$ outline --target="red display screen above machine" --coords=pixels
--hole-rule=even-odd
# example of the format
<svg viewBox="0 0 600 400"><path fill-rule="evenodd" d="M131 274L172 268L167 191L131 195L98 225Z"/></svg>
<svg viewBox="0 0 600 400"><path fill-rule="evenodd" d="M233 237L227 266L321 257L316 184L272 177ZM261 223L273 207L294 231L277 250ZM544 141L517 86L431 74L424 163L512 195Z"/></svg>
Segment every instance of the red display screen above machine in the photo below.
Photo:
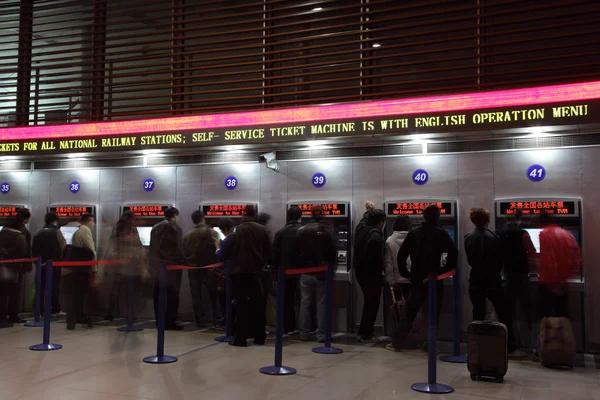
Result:
<svg viewBox="0 0 600 400"><path fill-rule="evenodd" d="M499 214L505 216L516 215L517 211L521 211L523 216L534 215L540 215L545 212L549 215L564 216L578 216L578 211L576 205L576 201L572 200L546 200L507 201L499 202Z"/></svg>
<svg viewBox="0 0 600 400"><path fill-rule="evenodd" d="M89 206L53 206L48 208L48 212L54 212L60 218L67 218L80 217L85 214L89 214L94 215L95 211L95 207Z"/></svg>
<svg viewBox="0 0 600 400"><path fill-rule="evenodd" d="M243 217L247 215L247 209L249 205L245 204L208 204L206 205L202 205L201 208L206 217Z"/></svg>
<svg viewBox="0 0 600 400"><path fill-rule="evenodd" d="M453 214L452 206L452 202L442 202L432 201L430 202L397 202L387 203L387 215L391 216L408 215L406 216L422 215L425 208L433 204L437 205L440 210L440 214L443 216L448 216Z"/></svg>
<svg viewBox="0 0 600 400"><path fill-rule="evenodd" d="M0 217L16 217L17 214L19 209L23 207L9 206L0 206Z"/></svg>
<svg viewBox="0 0 600 400"><path fill-rule="evenodd" d="M303 216L310 216L314 215L327 216L337 217L338 216L346 216L347 208L347 203L300 203L298 204L292 204L288 207L298 206L301 210Z"/></svg>
<svg viewBox="0 0 600 400"><path fill-rule="evenodd" d="M131 211L136 217L152 217L161 218L165 216L165 211L172 206L168 205L146 205L140 204L142 205L133 205L123 206L122 210L123 212L127 211Z"/></svg>

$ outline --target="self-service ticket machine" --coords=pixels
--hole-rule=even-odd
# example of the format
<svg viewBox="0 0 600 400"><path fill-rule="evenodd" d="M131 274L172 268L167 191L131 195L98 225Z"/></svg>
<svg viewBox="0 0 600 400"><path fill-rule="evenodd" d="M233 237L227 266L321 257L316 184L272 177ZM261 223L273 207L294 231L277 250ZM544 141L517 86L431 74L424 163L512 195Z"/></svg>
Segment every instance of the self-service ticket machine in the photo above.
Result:
<svg viewBox="0 0 600 400"><path fill-rule="evenodd" d="M27 207L24 205L0 205L0 231L4 227L14 222L14 218L15 218L19 210Z"/></svg>
<svg viewBox="0 0 600 400"><path fill-rule="evenodd" d="M300 202L289 202L287 207L298 206L302 211L302 224L310 223L315 205L320 206L321 222L330 227L336 243L336 259L333 294L333 330L351 332L354 322L354 301L352 280L350 271L351 267L351 240L352 236L351 203L342 201L304 201ZM339 311L345 308L345 316Z"/></svg>
<svg viewBox="0 0 600 400"><path fill-rule="evenodd" d="M173 205L169 204L126 204L121 206L120 211L121 216L126 210L131 212L135 215L136 227L141 242L144 247L148 247L150 244L150 234L153 226L155 225L165 218L165 211Z"/></svg>
<svg viewBox="0 0 600 400"><path fill-rule="evenodd" d="M386 236L390 236L393 232L393 227L395 219L399 216L408 216L413 227L420 225L424 221L423 212L426 207L432 204L436 204L440 210L440 219L438 223L447 231L460 251L460 243L458 233L458 209L456 200L446 199L415 199L411 200L398 200L385 202L384 207L387 215L386 230ZM441 340L452 340L452 298L453 294L451 289L452 279L445 279L444 299L441 313L439 321L438 336ZM441 263L445 263L445 256L443 254ZM407 280L405 290L409 287Z"/></svg>
<svg viewBox="0 0 600 400"><path fill-rule="evenodd" d="M58 223L61 231L66 241L67 245L71 245L73 236L78 229L78 226L66 226L71 222L79 221L82 215L87 214L91 214L96 220L97 218L96 212L97 206L95 205L51 205L47 207L47 212L52 212L56 214L58 218ZM97 224L96 228L92 229L92 233L95 243L97 240Z"/></svg>
<svg viewBox="0 0 600 400"><path fill-rule="evenodd" d="M536 256L529 258L530 297L533 311L533 319L534 323L531 334L530 343L535 346L538 329L536 323L540 318L538 310L538 297L539 257L540 247L539 236L544 228L540 221L540 216L545 213L548 217L548 223L562 227L568 231L574 236L583 252L583 222L581 217L582 203L582 198L510 198L495 200L495 207L496 229L501 233L511 223L518 224L528 233L536 252ZM572 322L576 338L578 351L585 351L586 342L585 291L585 266L582 266L581 270L574 273L568 281L567 301L568 305L568 317ZM517 330L525 326L522 316L521 307L517 307ZM517 221L517 214L521 215Z"/></svg>

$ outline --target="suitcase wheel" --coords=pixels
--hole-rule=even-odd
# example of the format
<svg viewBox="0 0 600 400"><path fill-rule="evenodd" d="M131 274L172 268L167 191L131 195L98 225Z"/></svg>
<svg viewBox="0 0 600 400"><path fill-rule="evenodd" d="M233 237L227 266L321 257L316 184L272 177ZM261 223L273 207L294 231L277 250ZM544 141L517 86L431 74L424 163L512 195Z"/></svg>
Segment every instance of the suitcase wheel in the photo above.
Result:
<svg viewBox="0 0 600 400"><path fill-rule="evenodd" d="M473 373L472 372L470 376L472 381L478 381L480 380L480 376L477 374Z"/></svg>

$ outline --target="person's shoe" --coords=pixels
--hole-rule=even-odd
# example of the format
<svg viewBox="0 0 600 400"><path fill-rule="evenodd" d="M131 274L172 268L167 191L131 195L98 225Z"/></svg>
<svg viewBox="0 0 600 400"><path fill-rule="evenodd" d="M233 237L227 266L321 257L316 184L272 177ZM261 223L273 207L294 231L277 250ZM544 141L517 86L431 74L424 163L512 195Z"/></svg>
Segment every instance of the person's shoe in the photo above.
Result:
<svg viewBox="0 0 600 400"><path fill-rule="evenodd" d="M430 352L429 351L428 343L426 342L425 342L420 346L420 350L426 353ZM436 346L436 354L440 354L440 352L438 348Z"/></svg>
<svg viewBox="0 0 600 400"><path fill-rule="evenodd" d="M234 342L227 343L231 346L238 347L247 347L247 343L245 342L241 343L237 342L237 344L234 340Z"/></svg>
<svg viewBox="0 0 600 400"><path fill-rule="evenodd" d="M176 324L174 325L170 325L165 327L165 330L174 331L180 331L184 329L185 328L181 325Z"/></svg>
<svg viewBox="0 0 600 400"><path fill-rule="evenodd" d="M299 340L306 342L310 341L311 339L309 334L302 334L302 332L299 336Z"/></svg>
<svg viewBox="0 0 600 400"><path fill-rule="evenodd" d="M214 327L215 330L220 331L225 331L225 326L221 324L215 324Z"/></svg>
<svg viewBox="0 0 600 400"><path fill-rule="evenodd" d="M15 318L12 318L8 321L14 324L20 324L25 323L28 321L23 319L22 319L19 317Z"/></svg>
<svg viewBox="0 0 600 400"><path fill-rule="evenodd" d="M112 321L114 320L114 316L112 315L107 315L106 317L105 315L105 320L108 321Z"/></svg>
<svg viewBox="0 0 600 400"><path fill-rule="evenodd" d="M14 324L6 320L2 320L1 322L0 320L0 328L9 328L14 326Z"/></svg>
<svg viewBox="0 0 600 400"><path fill-rule="evenodd" d="M261 346L265 345L265 340L260 340L254 339L253 342L255 345Z"/></svg>
<svg viewBox="0 0 600 400"><path fill-rule="evenodd" d="M75 325L71 325L67 324L67 330L75 330Z"/></svg>
<svg viewBox="0 0 600 400"><path fill-rule="evenodd" d="M387 344L385 348L388 350L396 352L401 352L402 350L398 348L395 348L392 343L388 343L390 344Z"/></svg>
<svg viewBox="0 0 600 400"><path fill-rule="evenodd" d="M527 356L528 354L525 352L519 349L515 349L514 351L510 352L508 356L511 358L522 358Z"/></svg>
<svg viewBox="0 0 600 400"><path fill-rule="evenodd" d="M362 343L380 343L381 341L381 339L373 335L369 336L363 336L359 335L358 337L358 341Z"/></svg>

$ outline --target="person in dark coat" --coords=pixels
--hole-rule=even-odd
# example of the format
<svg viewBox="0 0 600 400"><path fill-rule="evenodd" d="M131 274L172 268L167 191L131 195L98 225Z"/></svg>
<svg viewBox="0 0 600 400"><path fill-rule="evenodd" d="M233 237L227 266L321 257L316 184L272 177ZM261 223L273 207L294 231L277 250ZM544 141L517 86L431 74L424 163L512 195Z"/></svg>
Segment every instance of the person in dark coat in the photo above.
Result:
<svg viewBox="0 0 600 400"><path fill-rule="evenodd" d="M25 267L20 263L3 264L2 260L26 258L29 256L30 252L26 238L20 229L23 220L17 216L14 222L10 225L3 228L0 232L0 328L12 327L13 323L6 318L9 311L10 300L17 296L19 292L18 285L19 274Z"/></svg>
<svg viewBox="0 0 600 400"><path fill-rule="evenodd" d="M19 317L22 294L23 282L25 274L32 271L32 262L22 263L19 269L17 286L16 289L17 291L15 295L10 298L8 307L9 319L12 323L24 323L27 321ZM31 248L32 236L26 226L29 222L31 218L31 211L27 208L20 208L17 213L15 229L18 229L24 236L26 240L27 258L31 258Z"/></svg>

